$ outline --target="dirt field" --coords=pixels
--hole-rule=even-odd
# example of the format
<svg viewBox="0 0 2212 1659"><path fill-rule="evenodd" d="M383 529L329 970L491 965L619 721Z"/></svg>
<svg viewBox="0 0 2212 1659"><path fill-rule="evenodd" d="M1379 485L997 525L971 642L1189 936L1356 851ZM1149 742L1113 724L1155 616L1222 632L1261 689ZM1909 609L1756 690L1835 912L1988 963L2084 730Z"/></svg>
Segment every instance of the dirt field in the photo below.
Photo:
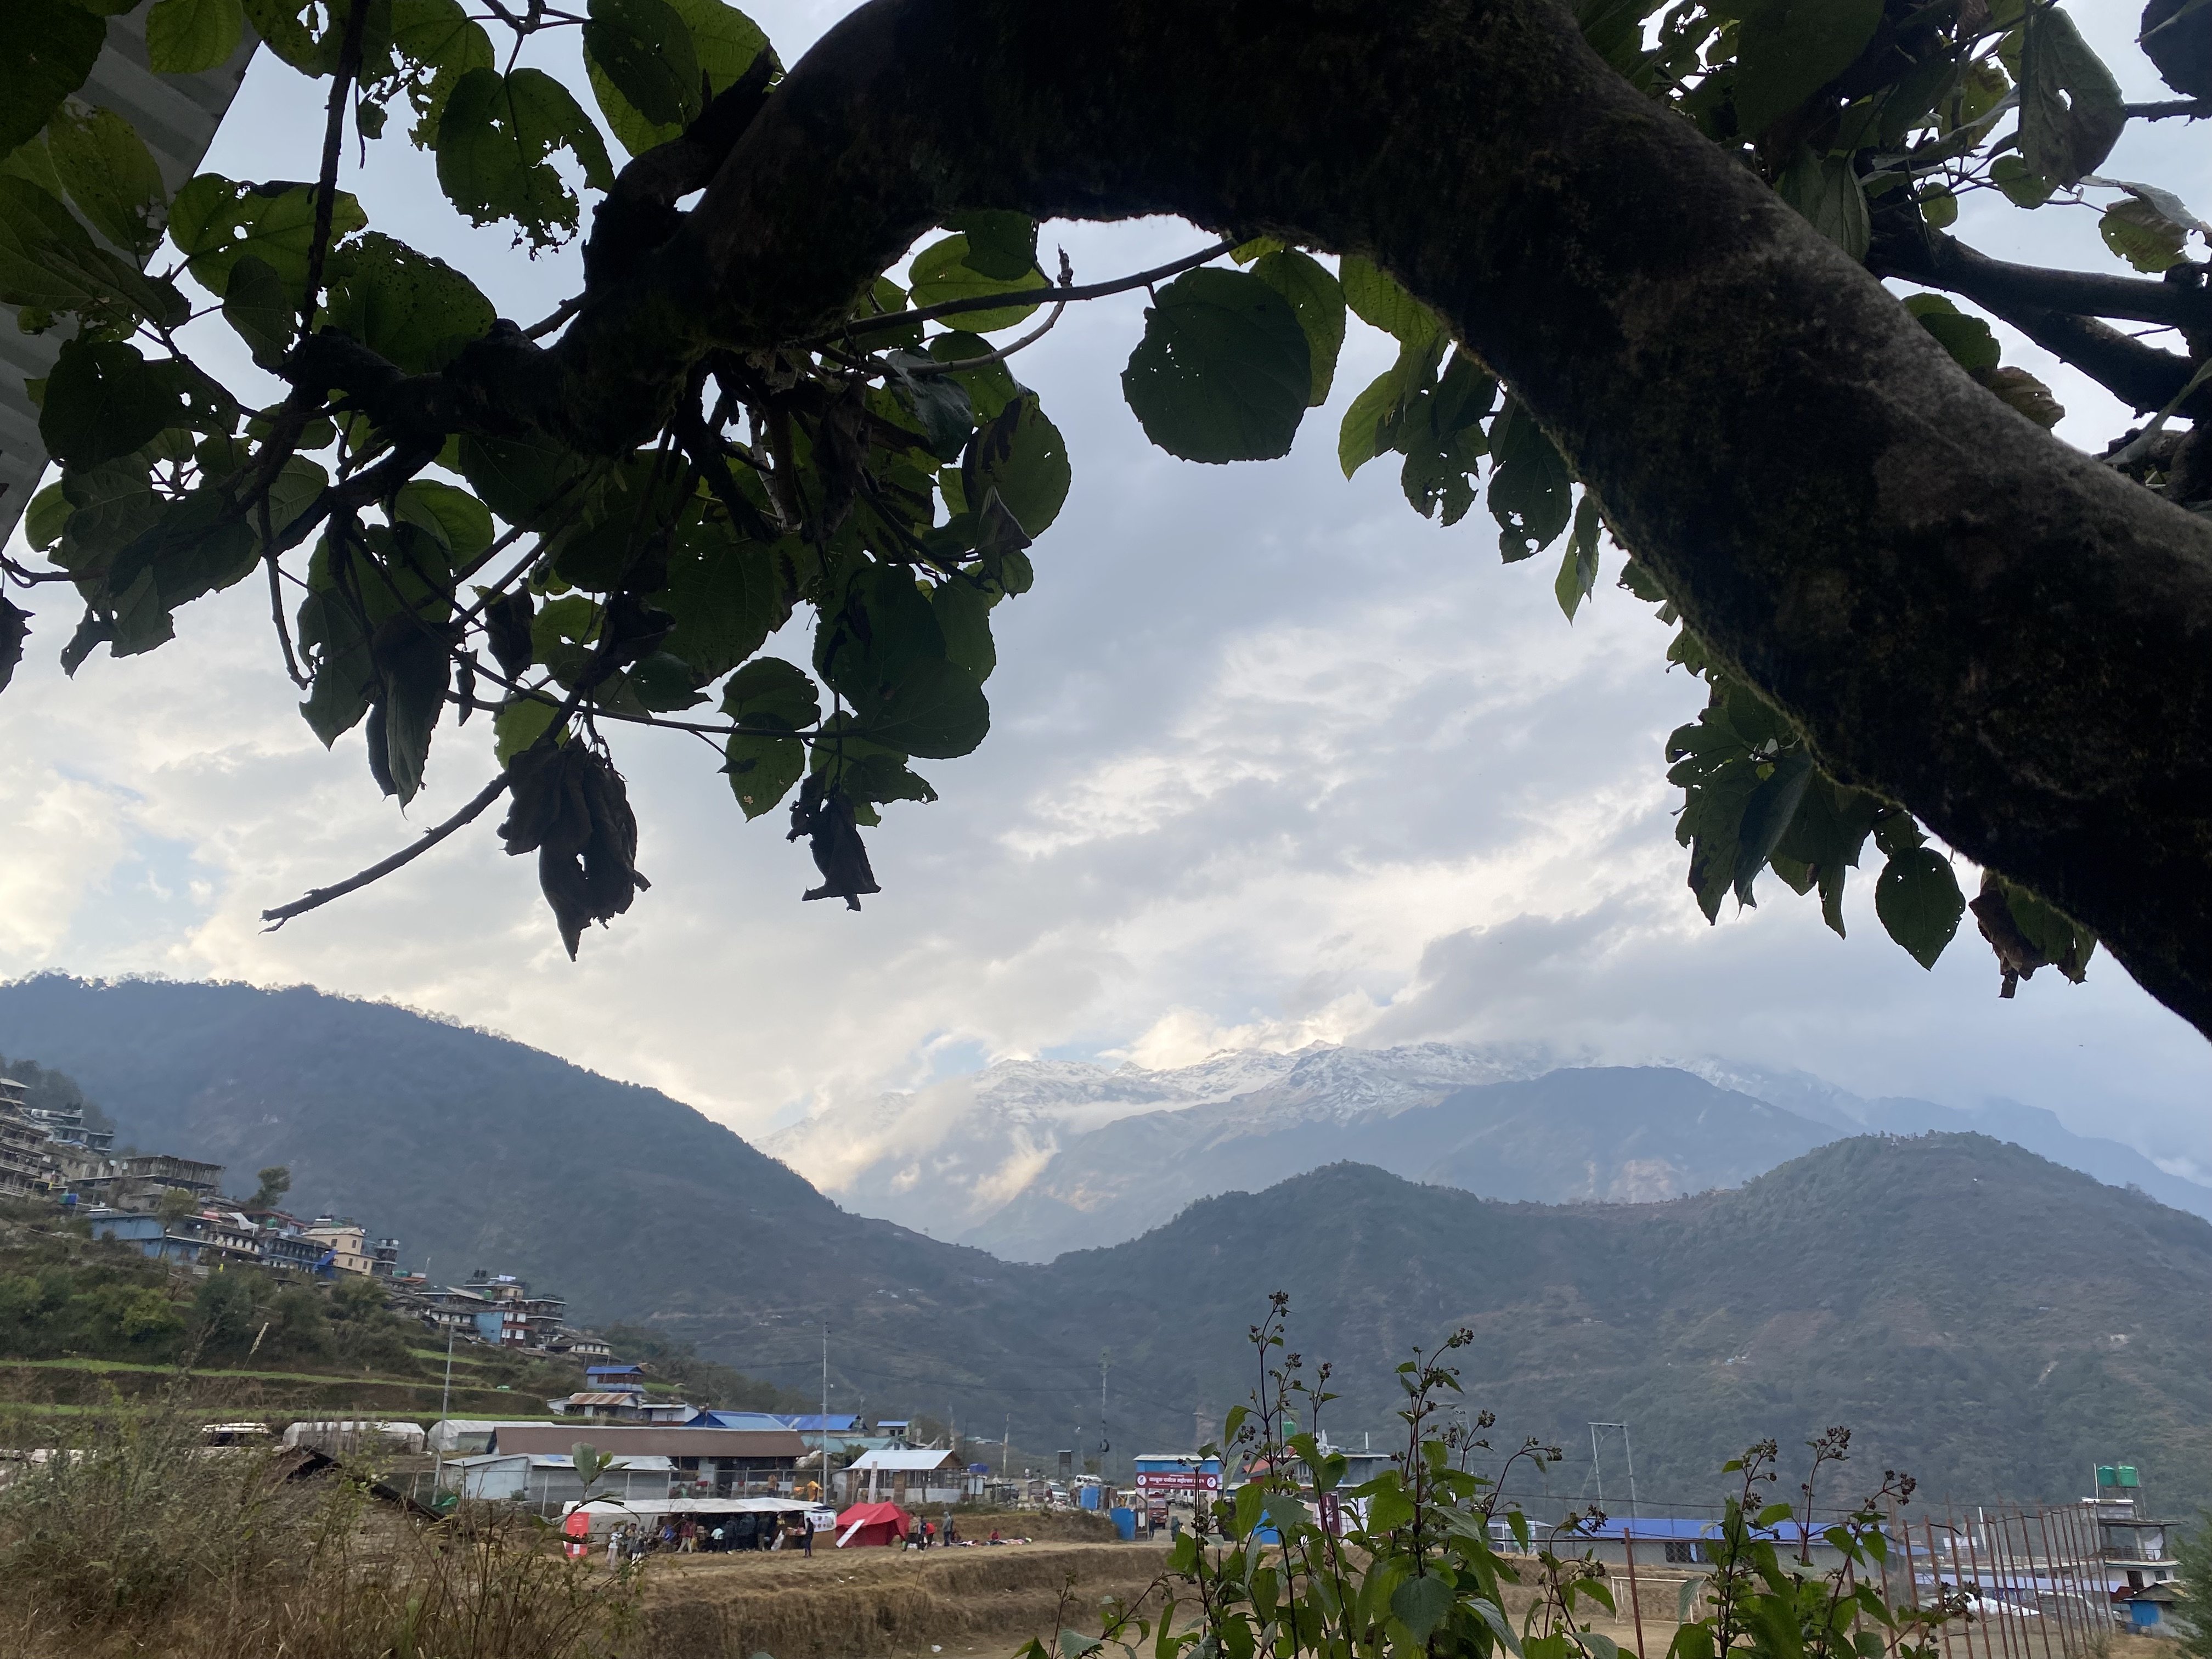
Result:
<svg viewBox="0 0 2212 1659"><path fill-rule="evenodd" d="M946 1659L1008 1655L1032 1634L1048 1635L1063 1622L1095 1632L1098 1603L1109 1594L1133 1601L1152 1586L1165 1559L1165 1545L1044 1543L908 1552L882 1548L820 1551L812 1558L754 1554L656 1559L651 1565L645 1602L647 1659L746 1659L763 1651L779 1659L896 1659L937 1654Z"/></svg>

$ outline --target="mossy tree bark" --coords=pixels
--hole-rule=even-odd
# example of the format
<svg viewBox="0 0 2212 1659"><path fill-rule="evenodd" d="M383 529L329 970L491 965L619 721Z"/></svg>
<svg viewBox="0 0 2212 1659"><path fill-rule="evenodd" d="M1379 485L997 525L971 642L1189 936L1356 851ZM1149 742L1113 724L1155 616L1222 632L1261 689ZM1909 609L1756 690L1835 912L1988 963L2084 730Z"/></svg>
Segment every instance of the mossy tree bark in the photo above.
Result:
<svg viewBox="0 0 2212 1659"><path fill-rule="evenodd" d="M1867 273L1683 120L1639 95L1589 51L1558 0L1418 0L1386 9L1339 0L875 0L828 33L768 98L674 237L602 283L559 346L508 361L477 394L598 449L633 443L666 409L687 362L713 346L763 347L830 324L867 278L948 212L994 207L1096 220L1170 213L1226 234L1271 234L1375 259L1437 311L1521 394L1712 653L1793 718L1832 774L1903 802L1958 850L2032 887L2093 928L2154 996L2212 1033L2212 529L2059 442L1977 386Z"/></svg>

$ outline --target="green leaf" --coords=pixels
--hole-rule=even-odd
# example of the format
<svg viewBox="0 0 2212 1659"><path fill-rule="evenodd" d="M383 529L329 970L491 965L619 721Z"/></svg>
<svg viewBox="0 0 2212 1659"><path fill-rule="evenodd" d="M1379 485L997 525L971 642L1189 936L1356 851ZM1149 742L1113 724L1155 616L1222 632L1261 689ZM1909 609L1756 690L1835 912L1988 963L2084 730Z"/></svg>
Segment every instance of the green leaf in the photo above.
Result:
<svg viewBox="0 0 2212 1659"><path fill-rule="evenodd" d="M80 313L120 307L149 318L179 323L189 308L172 284L149 280L129 261L96 246L88 233L58 198L20 174L0 173L0 301L27 309Z"/></svg>
<svg viewBox="0 0 2212 1659"><path fill-rule="evenodd" d="M1404 1625L1415 1644L1425 1644L1449 1614L1453 1602L1452 1589L1443 1577L1433 1574L1405 1579L1390 1595L1391 1613Z"/></svg>
<svg viewBox="0 0 2212 1659"><path fill-rule="evenodd" d="M246 254L233 264L222 303L222 315L248 346L257 365L274 370L289 348L298 316L297 307L276 270L257 255Z"/></svg>
<svg viewBox="0 0 2212 1659"><path fill-rule="evenodd" d="M1945 229L1956 222L1959 210L1957 197L1947 185L1929 185L1921 189L1915 196L1928 227L1936 229Z"/></svg>
<svg viewBox="0 0 2212 1659"><path fill-rule="evenodd" d="M719 94L743 76L769 45L767 37L746 14L718 0L665 0L669 7L684 24L696 66L706 80L708 97ZM594 96L611 130L628 152L635 156L680 136L680 125L655 124L637 110L604 72L587 61Z"/></svg>
<svg viewBox="0 0 2212 1659"><path fill-rule="evenodd" d="M274 270L295 299L304 293L315 229L315 187L307 185L244 185L210 173L197 176L179 191L171 208L169 234L187 259L193 276L216 295L226 295L231 272L240 259L251 253ZM340 191L332 205L331 234L340 238L365 228L368 220L352 194Z"/></svg>
<svg viewBox="0 0 2212 1659"><path fill-rule="evenodd" d="M991 598L965 580L955 580L939 583L932 596L932 607L944 639L946 659L971 672L979 681L987 680L996 666L995 647L990 628Z"/></svg>
<svg viewBox="0 0 2212 1659"><path fill-rule="evenodd" d="M1853 64L1873 35L1882 17L1882 0L1759 0L1745 9L1741 27L1734 98L1739 129L1748 137L1757 137L1783 115L1795 109Z"/></svg>
<svg viewBox="0 0 2212 1659"><path fill-rule="evenodd" d="M463 436L457 449L459 469L477 494L497 517L512 526L537 528L567 507L577 506L590 463L544 434L535 433L514 439Z"/></svg>
<svg viewBox="0 0 2212 1659"><path fill-rule="evenodd" d="M950 377L959 383L968 395L975 420L984 422L993 422L1023 390L1003 360L956 372ZM994 349L990 343L975 334L953 331L932 337L927 346L932 358L940 362L969 362L989 356Z"/></svg>
<svg viewBox="0 0 2212 1659"><path fill-rule="evenodd" d="M73 509L58 479L40 490L31 500L23 520L26 539L34 550L43 552L52 549L60 538L69 515Z"/></svg>
<svg viewBox="0 0 2212 1659"><path fill-rule="evenodd" d="M1339 439L1339 462L1348 480L1369 460L1399 446L1404 416L1417 396L1429 386L1442 355L1443 337L1439 331L1421 345L1402 345L1394 365L1354 398L1341 423Z"/></svg>
<svg viewBox="0 0 2212 1659"><path fill-rule="evenodd" d="M1009 210L986 210L951 216L945 222L944 229L963 234L969 240L964 261L968 267L985 277L1027 284L1038 272L1037 222L1024 214Z"/></svg>
<svg viewBox="0 0 2212 1659"><path fill-rule="evenodd" d="M957 459L977 423L968 392L954 376L936 373L917 377L910 371L924 365L933 367L937 360L917 351L896 350L884 354L893 373L887 387L897 402L912 416L927 435L931 451L941 460Z"/></svg>
<svg viewBox="0 0 2212 1659"><path fill-rule="evenodd" d="M2027 209L2038 208L2049 199L2057 187L2054 181L2031 169L2018 155L2000 155L1991 166L1990 179L2014 205Z"/></svg>
<svg viewBox="0 0 2212 1659"><path fill-rule="evenodd" d="M1501 528L1500 548L1506 562L1528 558L1548 545L1567 527L1572 506L1571 477L1565 463L1540 428L1516 398L1509 398L1493 426L1492 445L1496 459L1488 489L1488 505Z"/></svg>
<svg viewBox="0 0 2212 1659"><path fill-rule="evenodd" d="M1929 294L1908 295L1904 306L1964 368L1977 374L1996 368L2002 350L1990 326L1980 319L1962 313L1946 297Z"/></svg>
<svg viewBox="0 0 2212 1659"><path fill-rule="evenodd" d="M1306 332L1287 299L1255 274L1204 267L1186 273L1157 292L1155 305L1146 310L1145 331L1121 377L1125 398L1153 444L1183 459L1212 463L1278 458L1289 453L1310 398L1313 374Z"/></svg>
<svg viewBox="0 0 2212 1659"><path fill-rule="evenodd" d="M818 695L813 681L795 665L779 659L765 658L746 664L725 684L723 710L743 726L757 729L732 734L726 744L726 768L734 796L749 820L775 809L806 769L805 746L794 737L776 735L815 725L821 718Z"/></svg>
<svg viewBox="0 0 2212 1659"><path fill-rule="evenodd" d="M372 231L334 249L328 262L328 325L344 331L410 374L428 374L445 368L464 346L488 333L495 318L493 305L467 276L440 259L422 253L393 239Z"/></svg>
<svg viewBox="0 0 2212 1659"><path fill-rule="evenodd" d="M2106 209L2100 218L2100 234L2108 247L2139 271L2152 274L2162 272L2184 260L2191 228L2176 222L2144 199L2131 197Z"/></svg>
<svg viewBox="0 0 2212 1659"><path fill-rule="evenodd" d="M909 269L909 303L916 308L1018 291L1034 291L1048 286L1042 272L1033 268L1012 278L990 276L968 264L969 238L963 233L941 239L915 255ZM957 313L958 326L978 334L988 334L1018 325L1035 313L1035 303Z"/></svg>
<svg viewBox="0 0 2212 1659"><path fill-rule="evenodd" d="M752 655L790 617L791 604L776 567L777 547L738 538L726 523L694 521L680 530L670 551L667 588L652 602L677 618L677 625L662 647L690 665L701 680L714 680Z"/></svg>
<svg viewBox="0 0 2212 1659"><path fill-rule="evenodd" d="M131 344L81 339L65 342L48 380L39 426L48 453L72 468L85 469L132 453L183 417L184 405L170 377L156 370Z"/></svg>
<svg viewBox="0 0 2212 1659"><path fill-rule="evenodd" d="M1346 304L1340 283L1324 266L1304 253L1286 250L1267 253L1252 266L1252 274L1277 290L1289 303L1307 337L1311 374L1308 406L1318 407L1327 400L1346 331Z"/></svg>
<svg viewBox="0 0 2212 1659"><path fill-rule="evenodd" d="M1593 594L1599 568L1598 537L1602 524L1595 496L1585 489L1576 509L1571 533L1555 584L1555 599L1571 623L1581 604Z"/></svg>
<svg viewBox="0 0 2212 1659"><path fill-rule="evenodd" d="M1922 846L1901 849L1890 856L1876 884L1876 912L1888 934L1926 969L1931 969L1955 933L1966 904L1949 861L1934 848Z"/></svg>
<svg viewBox="0 0 2212 1659"><path fill-rule="evenodd" d="M878 744L926 758L953 758L972 752L988 732L990 711L976 673L942 658L918 657L875 696L856 700L856 708L867 735Z"/></svg>
<svg viewBox="0 0 2212 1659"><path fill-rule="evenodd" d="M111 654L118 658L145 653L173 638L173 622L169 608L162 602L152 568L143 569L131 585L116 598L113 631L110 642Z"/></svg>
<svg viewBox="0 0 2212 1659"><path fill-rule="evenodd" d="M503 704L494 717L495 757L502 768L532 746L554 721L559 712L556 703L539 696L517 696Z"/></svg>
<svg viewBox="0 0 2212 1659"><path fill-rule="evenodd" d="M1870 219L1865 195L1850 155L1818 155L1808 147L1801 146L1777 183L1777 192L1797 212L1856 261L1865 258L1870 241Z"/></svg>
<svg viewBox="0 0 2212 1659"><path fill-rule="evenodd" d="M1775 763L1771 773L1753 789L1746 800L1740 823L1731 885L1740 904L1755 906L1754 882L1796 816L1814 770L1810 754L1801 747L1783 754Z"/></svg>
<svg viewBox="0 0 2212 1659"><path fill-rule="evenodd" d="M593 73L595 92L602 81L620 94L621 102L655 127L687 125L701 112L701 71L684 21L665 0L590 0L582 39L586 64ZM612 126L615 114L601 104Z"/></svg>
<svg viewBox="0 0 2212 1659"><path fill-rule="evenodd" d="M2036 5L2027 11L2021 53L2020 143L2026 167L2062 188L2071 187L2095 171L2115 145L2127 119L2120 87L2086 42L2069 15L2055 5Z"/></svg>
<svg viewBox="0 0 2212 1659"><path fill-rule="evenodd" d="M301 15L308 9L303 0L243 0L243 9L256 33L279 59L297 71L319 78L334 74L338 61L343 32L337 19L327 9L318 8L314 14L324 26L319 34L303 25Z"/></svg>
<svg viewBox="0 0 2212 1659"><path fill-rule="evenodd" d="M600 190L611 189L614 179L603 141L568 88L541 70L520 68L502 75L492 69L471 69L457 84L439 121L437 168L441 185L451 203L476 225L511 220L534 249L555 248L570 239L577 228L580 204L546 159L557 149L567 149L576 157L589 184Z"/></svg>
<svg viewBox="0 0 2212 1659"><path fill-rule="evenodd" d="M495 538L489 509L468 492L439 480L416 478L402 486L392 499L393 520L416 525L437 538L456 563L477 558L489 548Z"/></svg>
<svg viewBox="0 0 2212 1659"><path fill-rule="evenodd" d="M225 64L240 46L244 15L239 0L159 0L147 15L145 35L150 68L160 73L193 74Z"/></svg>
<svg viewBox="0 0 2212 1659"><path fill-rule="evenodd" d="M439 120L455 86L472 69L495 67L496 60L489 33L466 14L458 0L392 0L392 47L395 56L410 67L404 79L415 118L410 141L419 149L435 149Z"/></svg>
<svg viewBox="0 0 2212 1659"><path fill-rule="evenodd" d="M69 0L9 0L7 51L0 52L0 155L37 136L67 97L84 83L106 40L105 21Z"/></svg>
<svg viewBox="0 0 2212 1659"><path fill-rule="evenodd" d="M1481 457L1490 451L1489 435L1481 426L1498 395L1498 382L1463 351L1456 350L1435 386L1418 385L1393 426L1389 441L1406 456L1401 476L1401 488L1410 505L1425 518L1435 516L1441 507L1443 525L1455 525L1473 505L1476 495L1474 477Z"/></svg>
<svg viewBox="0 0 2212 1659"><path fill-rule="evenodd" d="M1436 314L1405 290L1400 283L1362 256L1348 254L1340 260L1340 283L1347 305L1360 319L1398 339L1403 345L1419 352L1446 333Z"/></svg>
<svg viewBox="0 0 2212 1659"><path fill-rule="evenodd" d="M801 669L781 658L761 658L744 665L726 682L721 705L725 713L739 723L775 732L796 732L814 725L821 719L819 695L814 681Z"/></svg>
<svg viewBox="0 0 2212 1659"><path fill-rule="evenodd" d="M1056 426L1042 414L1034 393L1023 392L1002 409L995 418L975 434L962 460L961 479L965 499L980 511L987 495L994 491L1030 539L1041 536L1059 515L1073 481L1066 446Z"/></svg>
<svg viewBox="0 0 2212 1659"><path fill-rule="evenodd" d="M453 665L441 633L405 615L386 623L379 630L372 650L382 682L386 769L394 793L403 805L411 801L422 785L434 730L443 710Z"/></svg>
<svg viewBox="0 0 2212 1659"><path fill-rule="evenodd" d="M100 233L143 262L159 244L167 222L167 193L152 155L127 120L106 108L81 112L66 106L57 113L47 128L47 152L58 177L79 210Z"/></svg>
<svg viewBox="0 0 2212 1659"><path fill-rule="evenodd" d="M804 774L806 765L805 746L795 737L774 737L737 732L726 739L725 769L735 799L749 821L775 809Z"/></svg>

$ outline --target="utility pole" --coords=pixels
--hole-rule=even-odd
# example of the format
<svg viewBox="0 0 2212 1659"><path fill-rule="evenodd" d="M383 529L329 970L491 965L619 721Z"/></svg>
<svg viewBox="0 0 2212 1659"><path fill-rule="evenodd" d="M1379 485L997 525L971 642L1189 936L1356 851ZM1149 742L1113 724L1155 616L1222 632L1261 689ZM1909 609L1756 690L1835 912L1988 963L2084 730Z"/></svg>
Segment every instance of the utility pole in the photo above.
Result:
<svg viewBox="0 0 2212 1659"><path fill-rule="evenodd" d="M1002 1452L1001 1479L1003 1483L1007 1478L1010 1448L1011 1418L1009 1413L1006 1420L1005 1436L1002 1439Z"/></svg>
<svg viewBox="0 0 2212 1659"><path fill-rule="evenodd" d="M449 1430L449 1412L451 1375L455 1327L448 1322L448 1340L439 1427L442 1430ZM439 1492L442 1465L442 1438L434 1455L434 1480L431 1497L434 1506Z"/></svg>
<svg viewBox="0 0 2212 1659"><path fill-rule="evenodd" d="M1598 1507L1602 1510L1603 1506L1600 1446L1600 1430L1619 1429L1622 1434L1627 1468L1630 1516L1632 1522L1638 1519L1637 1503L1629 1427L1626 1422L1607 1423L1592 1422L1588 1425L1590 1431L1593 1455L1593 1475Z"/></svg>
<svg viewBox="0 0 2212 1659"><path fill-rule="evenodd" d="M1101 1375L1101 1388L1099 1472L1102 1486L1105 1483L1107 1476L1107 1457L1111 1447L1107 1430L1107 1381L1110 1361L1110 1350L1102 1350L1100 1361Z"/></svg>
<svg viewBox="0 0 2212 1659"><path fill-rule="evenodd" d="M830 1502L829 1436L828 1421L829 1386L827 1364L827 1352L829 1328L825 1321L823 1328L822 1357L822 1413L820 1424L821 1441L821 1462L820 1501L825 1504Z"/></svg>

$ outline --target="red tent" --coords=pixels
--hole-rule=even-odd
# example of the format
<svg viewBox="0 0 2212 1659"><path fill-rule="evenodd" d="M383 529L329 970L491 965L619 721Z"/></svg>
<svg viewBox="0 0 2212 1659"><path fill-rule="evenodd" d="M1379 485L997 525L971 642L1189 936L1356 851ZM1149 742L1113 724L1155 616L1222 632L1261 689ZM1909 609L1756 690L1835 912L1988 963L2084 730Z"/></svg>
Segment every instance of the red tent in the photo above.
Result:
<svg viewBox="0 0 2212 1659"><path fill-rule="evenodd" d="M837 1547L888 1546L905 1537L912 1528L912 1517L891 1502L856 1504L842 1513L837 1518Z"/></svg>

